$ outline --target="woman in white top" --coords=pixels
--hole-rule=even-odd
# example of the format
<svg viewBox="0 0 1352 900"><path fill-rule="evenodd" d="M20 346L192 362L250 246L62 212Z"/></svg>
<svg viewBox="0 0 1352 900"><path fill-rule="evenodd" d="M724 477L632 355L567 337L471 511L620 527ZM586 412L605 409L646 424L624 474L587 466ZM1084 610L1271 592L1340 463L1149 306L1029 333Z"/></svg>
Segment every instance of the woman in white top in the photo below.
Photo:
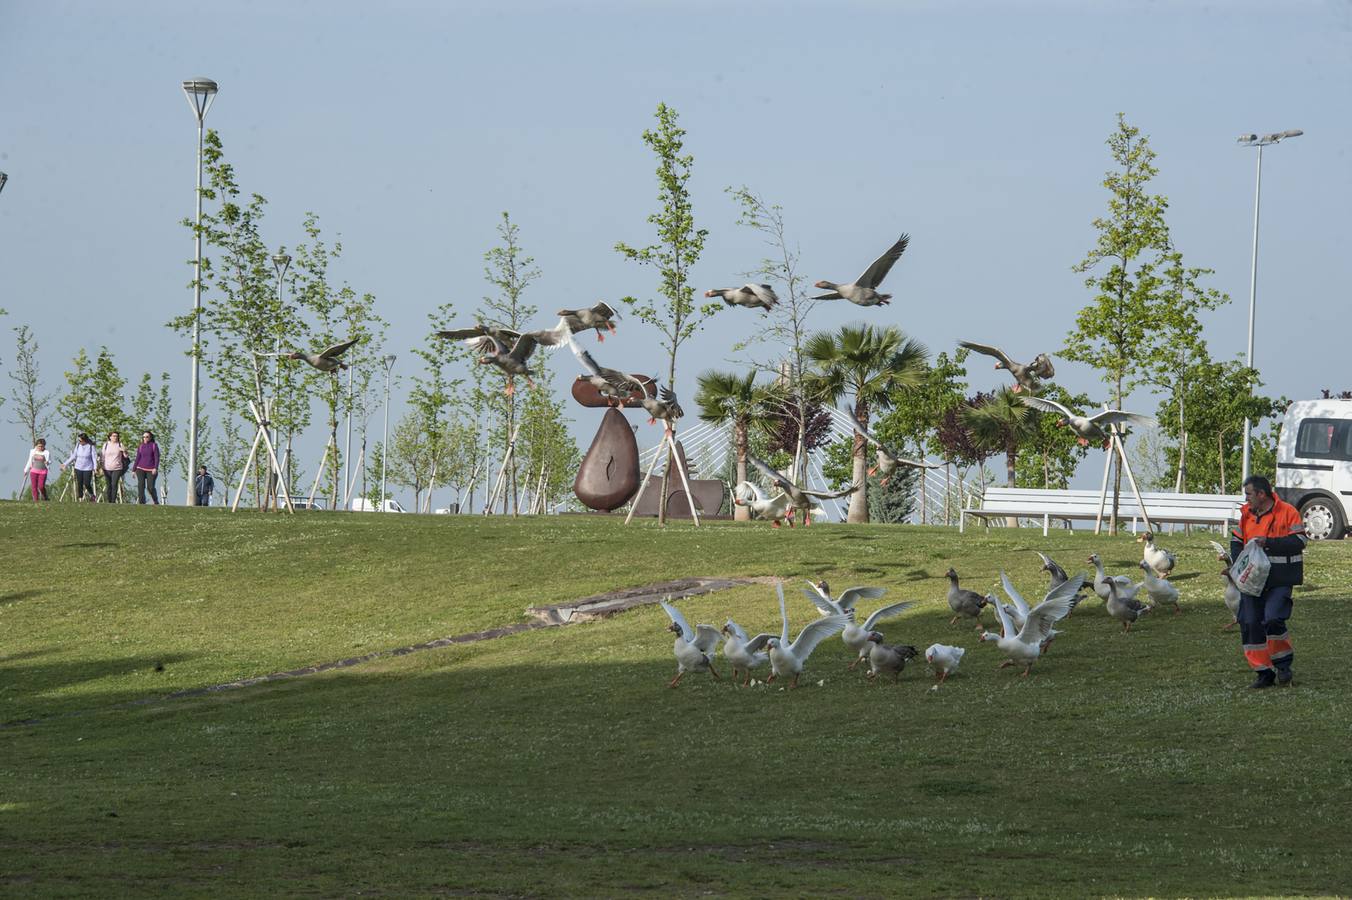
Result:
<svg viewBox="0 0 1352 900"><path fill-rule="evenodd" d="M43 500L49 500L46 487L46 482L51 453L47 450L45 440L38 439L29 454L24 473L29 475L32 496L34 501Z"/></svg>
<svg viewBox="0 0 1352 900"><path fill-rule="evenodd" d="M97 449L86 433L79 433L78 441L67 460L61 465L62 471L73 464L75 473L77 501L87 498L92 503L95 499L93 480L97 462Z"/></svg>

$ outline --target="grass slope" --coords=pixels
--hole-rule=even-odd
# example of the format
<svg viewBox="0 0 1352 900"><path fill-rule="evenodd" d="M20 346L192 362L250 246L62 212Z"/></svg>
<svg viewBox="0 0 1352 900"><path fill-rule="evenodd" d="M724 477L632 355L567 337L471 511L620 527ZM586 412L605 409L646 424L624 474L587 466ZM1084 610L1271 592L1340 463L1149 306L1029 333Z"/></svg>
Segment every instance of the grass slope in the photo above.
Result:
<svg viewBox="0 0 1352 900"><path fill-rule="evenodd" d="M960 536L947 529L821 526L791 532L721 523L667 529L582 517L522 520L309 514L294 518L188 510L0 504L0 722L42 721L0 729L0 891L42 896L104 895L123 888L154 896L385 893L555 896L1214 895L1334 894L1352 885L1352 867L1341 850L1352 811L1348 635L1339 614L1352 584L1352 544L1328 543L1311 550L1294 619L1299 687L1250 695L1236 636L1219 631L1226 619L1205 538L1174 536L1185 615L1146 617L1129 636L1089 600L1030 679L995 669L996 651L948 620L942 573L952 563L972 588L989 589L1003 566L1028 596L1044 583L1033 548L1048 550L1073 572L1093 550L1120 572L1140 558L1130 539L1001 530ZM964 669L937 693L919 666L894 685L868 685L836 639L821 646L798 691L734 686L693 675L675 692L664 687L674 670L664 613L652 606L603 621L374 661L351 669L203 697L121 706L124 702L519 621L525 606L685 575L827 576L835 587L872 582L922 604L886 629L890 641L967 645ZM758 584L680 603L693 623L735 617L750 630L778 628L773 590ZM791 586L792 630L816 614Z"/></svg>

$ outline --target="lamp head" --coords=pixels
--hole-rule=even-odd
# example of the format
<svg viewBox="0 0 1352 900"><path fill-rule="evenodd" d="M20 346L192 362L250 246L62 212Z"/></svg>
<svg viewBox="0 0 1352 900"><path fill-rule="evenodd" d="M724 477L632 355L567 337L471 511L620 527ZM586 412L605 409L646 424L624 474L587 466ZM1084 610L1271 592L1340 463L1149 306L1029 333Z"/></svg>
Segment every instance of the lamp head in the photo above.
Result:
<svg viewBox="0 0 1352 900"><path fill-rule="evenodd" d="M184 92L200 124L219 89L215 81L205 78L194 78L181 82Z"/></svg>

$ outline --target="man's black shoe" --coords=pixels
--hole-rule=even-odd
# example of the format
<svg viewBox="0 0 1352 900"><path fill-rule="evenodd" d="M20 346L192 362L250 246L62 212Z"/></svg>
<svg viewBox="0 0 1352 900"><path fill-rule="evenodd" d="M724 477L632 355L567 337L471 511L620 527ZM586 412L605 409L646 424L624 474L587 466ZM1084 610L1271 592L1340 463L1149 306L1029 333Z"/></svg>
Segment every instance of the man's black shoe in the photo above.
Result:
<svg viewBox="0 0 1352 900"><path fill-rule="evenodd" d="M1270 671L1263 671L1258 673L1254 681L1247 687L1250 689L1261 689L1273 687L1275 683L1275 679L1274 674Z"/></svg>
<svg viewBox="0 0 1352 900"><path fill-rule="evenodd" d="M1290 686L1293 681L1293 671L1289 668L1278 670L1276 676L1276 684L1280 686Z"/></svg>

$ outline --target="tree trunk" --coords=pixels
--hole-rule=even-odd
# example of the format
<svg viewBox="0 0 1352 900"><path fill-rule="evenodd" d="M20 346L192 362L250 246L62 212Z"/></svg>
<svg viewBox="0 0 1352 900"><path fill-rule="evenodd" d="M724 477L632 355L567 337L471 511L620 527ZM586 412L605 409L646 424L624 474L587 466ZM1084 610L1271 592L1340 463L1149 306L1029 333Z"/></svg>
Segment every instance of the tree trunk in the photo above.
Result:
<svg viewBox="0 0 1352 900"><path fill-rule="evenodd" d="M1012 444L1006 447L1007 487L1015 487L1015 482L1017 448ZM1015 516L1010 516L1005 518L1007 527L1018 528L1018 518Z"/></svg>
<svg viewBox="0 0 1352 900"><path fill-rule="evenodd" d="M869 522L869 514L867 492L867 463L864 452L866 443L863 437L856 432L853 436L853 455L852 484L861 486L851 494L847 516L847 522L853 524L865 524ZM856 402L855 413L861 424L867 427L869 423L869 411L867 405L861 402Z"/></svg>
<svg viewBox="0 0 1352 900"><path fill-rule="evenodd" d="M736 456L736 476L739 484L747 480L747 432L745 422L734 422L734 440ZM734 504L734 521L750 521L751 515L749 507Z"/></svg>
<svg viewBox="0 0 1352 900"><path fill-rule="evenodd" d="M1227 494L1226 486L1225 463L1225 456L1223 438L1223 431L1218 434L1218 454L1220 485L1220 491L1221 495Z"/></svg>
<svg viewBox="0 0 1352 900"><path fill-rule="evenodd" d="M1111 443L1111 436L1115 429L1110 425L1110 441L1109 452L1113 453L1112 462L1114 472L1112 505L1109 528L1109 535L1117 535L1119 510L1122 474L1120 457L1116 455ZM1116 408L1120 410L1122 406L1122 390L1121 377L1116 380L1115 391Z"/></svg>
<svg viewBox="0 0 1352 900"><path fill-rule="evenodd" d="M927 470L921 469L919 472L921 501L920 524L924 525L927 524ZM918 457L919 461L926 461L923 444L917 444L919 452Z"/></svg>

